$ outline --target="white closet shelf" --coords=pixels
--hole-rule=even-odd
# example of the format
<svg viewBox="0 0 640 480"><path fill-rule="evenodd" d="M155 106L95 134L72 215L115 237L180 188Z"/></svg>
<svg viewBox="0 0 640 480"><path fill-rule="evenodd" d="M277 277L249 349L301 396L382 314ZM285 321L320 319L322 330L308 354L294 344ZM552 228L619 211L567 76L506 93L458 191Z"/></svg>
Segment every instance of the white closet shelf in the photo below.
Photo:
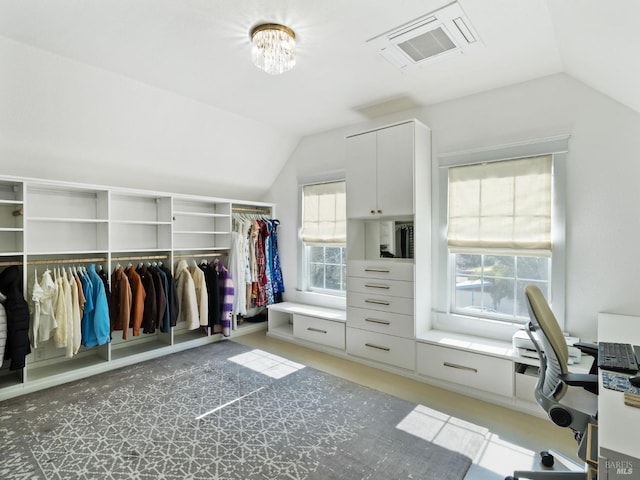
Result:
<svg viewBox="0 0 640 480"><path fill-rule="evenodd" d="M165 258L169 258L170 249L164 248L143 248L133 249L130 248L126 249L111 249L112 254L116 254L118 255L125 254L129 254L132 256L143 253L146 254L150 253L163 254ZM117 255L112 255L112 258L117 259Z"/></svg>
<svg viewBox="0 0 640 480"><path fill-rule="evenodd" d="M134 220L123 220L113 219L109 222L112 224L118 224L141 225L172 225L172 221L156 221Z"/></svg>
<svg viewBox="0 0 640 480"><path fill-rule="evenodd" d="M0 257L11 257L22 256L23 254L23 252L0 252Z"/></svg>
<svg viewBox="0 0 640 480"><path fill-rule="evenodd" d="M88 250L79 250L75 249L73 250L62 250L48 251L44 250L38 251L29 251L28 254L30 256L42 256L46 255L48 256L71 255L103 255L106 261L107 255L106 251L102 249ZM55 264L55 259L51 261Z"/></svg>
<svg viewBox="0 0 640 480"><path fill-rule="evenodd" d="M182 230L176 231L174 230L173 234L188 234L209 235L220 235L227 234L230 232L220 231L216 231L194 230Z"/></svg>
<svg viewBox="0 0 640 480"><path fill-rule="evenodd" d="M208 213L188 211L174 211L174 216L176 215L189 216L208 217L229 218L231 215L227 213Z"/></svg>
<svg viewBox="0 0 640 480"><path fill-rule="evenodd" d="M22 232L25 230L22 228L10 228L0 227L0 232Z"/></svg>
<svg viewBox="0 0 640 480"><path fill-rule="evenodd" d="M24 203L24 201L20 200L12 200L0 199L0 205L23 205Z"/></svg>
<svg viewBox="0 0 640 480"><path fill-rule="evenodd" d="M230 248L223 246L221 247L188 247L182 248L178 247L174 247L174 252L213 252L226 251ZM176 255L173 256L176 257Z"/></svg>
<svg viewBox="0 0 640 480"><path fill-rule="evenodd" d="M82 218L56 217L29 217L27 222L40 222L63 223L90 223L99 224L103 223L105 224L110 223L108 219Z"/></svg>

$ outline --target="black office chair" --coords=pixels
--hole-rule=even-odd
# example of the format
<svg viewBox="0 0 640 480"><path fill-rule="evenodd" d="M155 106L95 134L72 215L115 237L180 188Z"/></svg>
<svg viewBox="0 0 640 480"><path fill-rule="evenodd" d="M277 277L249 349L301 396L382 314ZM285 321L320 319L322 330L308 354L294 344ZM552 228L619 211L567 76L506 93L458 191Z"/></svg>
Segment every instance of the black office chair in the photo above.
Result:
<svg viewBox="0 0 640 480"><path fill-rule="evenodd" d="M597 424L597 399L595 395L598 391L597 362L595 358L589 374L573 374L568 372L568 349L565 338L552 311L539 288L535 286L527 286L525 289L530 319L527 325L527 332L537 351L540 361L540 372L534 395L538 403L547 413L549 417L556 425L571 428L579 445L578 456L586 464L587 431L588 423ZM505 480L521 479L539 480L566 479L587 479L587 472L539 470L540 471L517 471ZM592 393L586 395L592 397L592 413L573 407L565 395L573 386L581 387ZM596 345L579 344L580 351L592 356L597 356L597 349ZM542 461L545 466L552 466L554 457L549 458L547 452L542 452Z"/></svg>

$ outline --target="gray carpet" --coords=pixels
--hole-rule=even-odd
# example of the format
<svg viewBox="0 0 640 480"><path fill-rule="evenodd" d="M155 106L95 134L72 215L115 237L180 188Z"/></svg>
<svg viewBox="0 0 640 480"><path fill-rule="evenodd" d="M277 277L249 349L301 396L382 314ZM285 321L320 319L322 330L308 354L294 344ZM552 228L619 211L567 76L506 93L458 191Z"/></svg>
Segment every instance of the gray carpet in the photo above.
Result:
<svg viewBox="0 0 640 480"><path fill-rule="evenodd" d="M279 480L380 479L461 480L472 462L468 457L429 442L396 427L417 405L307 367L277 379L227 360L250 350L230 340L164 357L0 403L0 479L136 479Z"/></svg>

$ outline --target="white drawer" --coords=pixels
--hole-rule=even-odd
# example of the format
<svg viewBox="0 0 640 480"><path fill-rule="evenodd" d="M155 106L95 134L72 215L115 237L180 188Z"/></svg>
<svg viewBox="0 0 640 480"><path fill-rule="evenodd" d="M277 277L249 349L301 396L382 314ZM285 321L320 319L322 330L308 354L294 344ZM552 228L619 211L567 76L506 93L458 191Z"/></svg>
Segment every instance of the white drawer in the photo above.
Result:
<svg viewBox="0 0 640 480"><path fill-rule="evenodd" d="M414 313L414 299L408 298L369 294L347 291L347 306L352 307L360 308L395 313L399 313L412 316Z"/></svg>
<svg viewBox="0 0 640 480"><path fill-rule="evenodd" d="M328 320L304 315L293 314L293 332L295 337L320 344L340 349L345 349L345 323Z"/></svg>
<svg viewBox="0 0 640 480"><path fill-rule="evenodd" d="M376 261L355 260L347 262L347 276L383 279L388 279L410 281L414 281L414 267L413 263L407 262L400 262L391 260L387 261Z"/></svg>
<svg viewBox="0 0 640 480"><path fill-rule="evenodd" d="M414 317L410 315L383 312L353 307L347 307L347 326L382 333L414 339Z"/></svg>
<svg viewBox="0 0 640 480"><path fill-rule="evenodd" d="M411 370L415 369L415 342L409 339L347 327L347 352L353 355Z"/></svg>
<svg viewBox="0 0 640 480"><path fill-rule="evenodd" d="M471 352L428 344L417 343L417 371L421 374L454 383L504 396L513 397L513 362L509 360Z"/></svg>
<svg viewBox="0 0 640 480"><path fill-rule="evenodd" d="M347 277L347 290L350 291L378 295L387 295L408 298L414 298L414 281L385 280L356 277Z"/></svg>

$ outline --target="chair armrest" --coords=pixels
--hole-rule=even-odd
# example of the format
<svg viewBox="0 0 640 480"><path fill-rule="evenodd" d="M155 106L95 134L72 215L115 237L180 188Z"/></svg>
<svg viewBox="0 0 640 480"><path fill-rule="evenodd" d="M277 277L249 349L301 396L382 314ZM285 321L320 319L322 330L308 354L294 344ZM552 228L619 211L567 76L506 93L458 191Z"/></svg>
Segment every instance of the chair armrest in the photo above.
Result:
<svg viewBox="0 0 640 480"><path fill-rule="evenodd" d="M574 343L574 347L578 348L581 352L594 358L590 369L589 374L597 375L598 357L598 345L596 344L580 342Z"/></svg>
<svg viewBox="0 0 640 480"><path fill-rule="evenodd" d="M568 373L561 376L562 381L566 384L570 386L577 386L582 387L587 390L597 395L598 393L598 375L592 374L584 374Z"/></svg>
<svg viewBox="0 0 640 480"><path fill-rule="evenodd" d="M580 342L576 342L573 346L577 348L583 353L589 355L593 357L597 357L598 355L598 345L596 344Z"/></svg>

